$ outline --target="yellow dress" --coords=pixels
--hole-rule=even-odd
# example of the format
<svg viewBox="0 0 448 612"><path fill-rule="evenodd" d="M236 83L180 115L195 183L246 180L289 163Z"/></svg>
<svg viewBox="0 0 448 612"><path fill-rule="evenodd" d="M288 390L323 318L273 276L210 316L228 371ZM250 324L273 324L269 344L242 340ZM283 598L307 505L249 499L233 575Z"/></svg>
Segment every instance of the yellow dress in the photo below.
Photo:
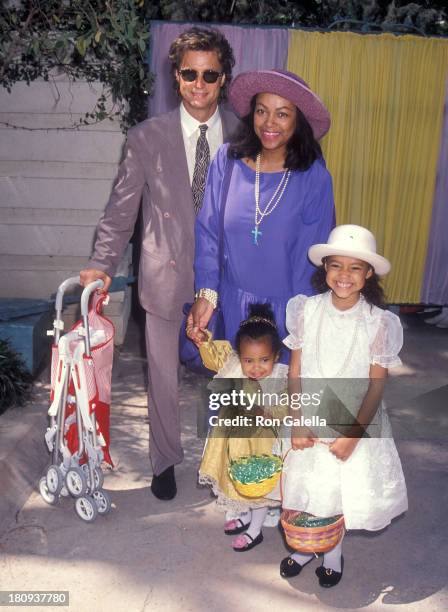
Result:
<svg viewBox="0 0 448 612"><path fill-rule="evenodd" d="M241 496L236 490L229 476L228 469L230 460L249 455L271 454L277 439L272 428L253 424L254 418L250 417L252 424L245 425L243 429L232 426L218 425L212 427L206 442L201 464L199 470L199 483L210 485L217 498L217 505L224 510L233 510L237 512L245 512L250 508L280 505L278 487L269 493L269 497L251 498ZM259 392L279 396L287 391L287 377L288 367L283 364L275 364L272 374L267 378L257 382L249 380L243 375L238 355L233 352L228 357L226 362L210 385L213 390L213 381L220 382L216 379L228 378L235 379L232 383L237 389L250 394ZM263 413L265 417L273 417L281 420L287 411L287 406L273 406L265 404L263 412L258 407L257 414ZM235 416L235 408L221 408L216 417L223 418ZM249 437L236 437L243 431Z"/></svg>

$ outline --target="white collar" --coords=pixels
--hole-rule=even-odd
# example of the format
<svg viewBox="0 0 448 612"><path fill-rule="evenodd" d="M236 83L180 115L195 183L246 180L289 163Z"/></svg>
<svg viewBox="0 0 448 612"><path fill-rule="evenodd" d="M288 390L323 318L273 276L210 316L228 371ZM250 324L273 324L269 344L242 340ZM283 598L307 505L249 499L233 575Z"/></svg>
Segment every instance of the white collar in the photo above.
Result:
<svg viewBox="0 0 448 612"><path fill-rule="evenodd" d="M332 292L331 290L324 294L327 304L327 311L330 316L343 317L350 316L357 313L358 309L363 307L365 300L364 295L360 294L359 300L351 307L345 310L341 310L334 306L332 299Z"/></svg>
<svg viewBox="0 0 448 612"><path fill-rule="evenodd" d="M206 124L209 130L216 126L220 119L219 108L217 107L213 115L205 122L200 122L191 115L185 108L184 104L181 102L180 109L180 115L182 127L184 131L187 138L188 138L198 129L200 125Z"/></svg>

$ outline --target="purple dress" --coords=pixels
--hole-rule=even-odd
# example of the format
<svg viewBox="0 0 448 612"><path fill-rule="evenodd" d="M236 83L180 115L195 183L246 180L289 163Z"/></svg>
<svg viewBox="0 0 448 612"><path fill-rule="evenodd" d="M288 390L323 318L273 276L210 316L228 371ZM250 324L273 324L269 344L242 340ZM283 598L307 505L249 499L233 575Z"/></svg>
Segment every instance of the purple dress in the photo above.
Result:
<svg viewBox="0 0 448 612"><path fill-rule="evenodd" d="M210 166L203 206L197 218L195 232L195 289L210 288L218 291L220 304L224 315L226 338L233 343L240 323L248 314L248 305L257 302L269 302L273 309L281 338L287 335L285 324L286 306L289 299L297 294L312 295L310 280L315 268L307 258L308 248L313 244L326 242L335 221L332 181L323 161L317 159L307 171L292 171L285 191L274 211L263 219L259 227L258 245L254 243L255 211L255 200L254 196L255 172L241 160L235 160L228 192L224 218L223 269L220 275L218 236L220 221L221 190L225 167L228 162L228 144L221 146ZM262 212L279 185L283 172L260 173L260 208ZM289 353L282 355L282 362L289 361Z"/></svg>

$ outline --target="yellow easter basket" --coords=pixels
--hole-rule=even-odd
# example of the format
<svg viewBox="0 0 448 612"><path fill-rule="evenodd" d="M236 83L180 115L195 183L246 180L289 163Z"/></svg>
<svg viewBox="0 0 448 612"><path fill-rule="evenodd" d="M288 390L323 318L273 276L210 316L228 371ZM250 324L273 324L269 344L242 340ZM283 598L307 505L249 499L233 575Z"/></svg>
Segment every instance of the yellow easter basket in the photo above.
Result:
<svg viewBox="0 0 448 612"><path fill-rule="evenodd" d="M260 498L265 496L271 492L275 487L279 480L282 468L282 461L281 457L271 454L262 454L239 457L238 459L229 459L229 465L228 470L229 476L237 492L242 496L250 498Z"/></svg>

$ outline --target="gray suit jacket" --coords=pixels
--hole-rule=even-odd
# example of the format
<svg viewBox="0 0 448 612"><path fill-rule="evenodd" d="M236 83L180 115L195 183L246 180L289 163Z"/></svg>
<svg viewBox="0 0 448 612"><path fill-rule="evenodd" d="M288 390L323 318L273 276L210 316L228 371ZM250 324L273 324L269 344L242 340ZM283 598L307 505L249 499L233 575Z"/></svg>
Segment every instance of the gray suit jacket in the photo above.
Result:
<svg viewBox="0 0 448 612"><path fill-rule="evenodd" d="M98 226L94 250L88 266L102 270L113 276L133 232L141 201L143 217L142 240L139 273L139 298L144 309L165 319L179 319L183 303L193 299L194 277L193 272L195 215L181 126L179 107L173 111L144 121L129 130L123 158L111 196ZM225 143L238 122L234 114L220 108Z"/></svg>

